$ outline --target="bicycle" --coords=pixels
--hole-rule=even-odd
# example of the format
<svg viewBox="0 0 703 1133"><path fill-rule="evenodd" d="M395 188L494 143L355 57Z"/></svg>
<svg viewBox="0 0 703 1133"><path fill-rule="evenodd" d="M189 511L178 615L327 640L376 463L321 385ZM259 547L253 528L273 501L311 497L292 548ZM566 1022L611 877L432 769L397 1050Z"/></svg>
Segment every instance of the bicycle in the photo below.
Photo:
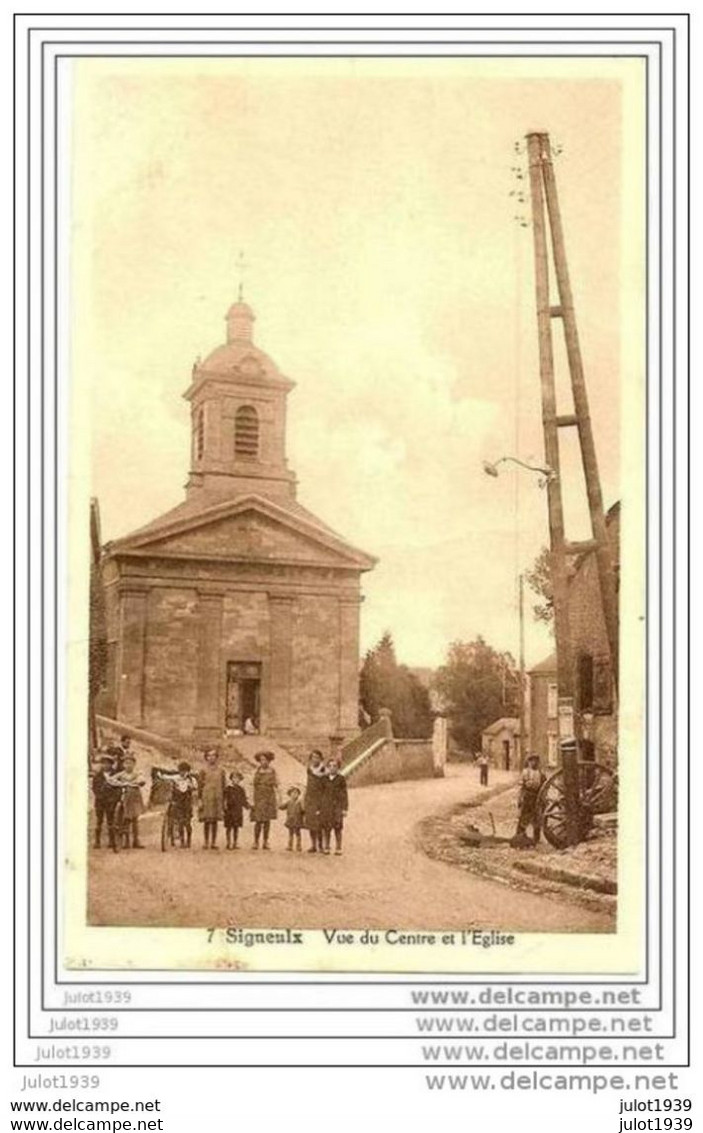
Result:
<svg viewBox="0 0 703 1133"><path fill-rule="evenodd" d="M128 828L127 821L124 814L125 808L125 787L120 792L120 796L116 804L113 816L112 830L113 838L112 850L116 853L125 848L126 840L128 836Z"/></svg>
<svg viewBox="0 0 703 1133"><path fill-rule="evenodd" d="M167 788L168 792L162 820L160 844L163 853L169 848L175 848L177 839L182 848L190 848L192 835L192 795L191 791L177 792L172 777L165 774L156 772L155 783L162 784Z"/></svg>

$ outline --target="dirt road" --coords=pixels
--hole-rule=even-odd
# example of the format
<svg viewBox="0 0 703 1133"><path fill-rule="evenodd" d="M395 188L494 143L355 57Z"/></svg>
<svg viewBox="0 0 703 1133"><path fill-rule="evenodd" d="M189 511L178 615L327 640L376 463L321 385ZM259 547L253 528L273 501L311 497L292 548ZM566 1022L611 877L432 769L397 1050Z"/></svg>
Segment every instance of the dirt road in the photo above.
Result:
<svg viewBox="0 0 703 1133"><path fill-rule="evenodd" d="M282 820L274 824L270 852L252 851L250 826L241 831L242 848L228 853L221 845L218 852L201 850L201 829L195 824L193 849L161 852L159 845L160 814L148 815L142 820L145 849L114 854L107 850L91 851L89 881L89 922L96 925L200 927L233 925L246 927L431 929L490 928L528 932L602 932L612 930L607 914L565 904L551 897L514 890L428 858L414 843L415 823L437 809L470 798L478 789L475 769L450 767L446 779L396 783L352 790L343 857L288 852Z"/></svg>

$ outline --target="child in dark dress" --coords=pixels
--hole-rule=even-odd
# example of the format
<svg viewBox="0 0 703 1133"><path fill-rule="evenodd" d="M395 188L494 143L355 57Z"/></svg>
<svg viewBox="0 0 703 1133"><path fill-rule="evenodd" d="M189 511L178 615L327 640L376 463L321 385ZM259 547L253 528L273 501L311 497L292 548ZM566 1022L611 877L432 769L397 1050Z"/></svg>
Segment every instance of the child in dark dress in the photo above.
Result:
<svg viewBox="0 0 703 1133"><path fill-rule="evenodd" d="M335 854L339 856L342 852L342 834L344 817L348 809L348 791L346 781L341 771L341 765L339 759L331 759L327 765L327 773L321 800L320 811L320 817L322 848L323 854L330 854L331 833L334 832L335 840Z"/></svg>
<svg viewBox="0 0 703 1133"><path fill-rule="evenodd" d="M224 790L224 822L226 837L226 846L227 850L238 848L238 836L239 830L243 824L243 811L250 808L245 791L241 784L243 776L236 770L231 772Z"/></svg>
<svg viewBox="0 0 703 1133"><path fill-rule="evenodd" d="M288 830L288 851L302 851L301 836L301 830L304 824L304 817L303 804L301 798L301 791L295 787L291 787L287 792L287 802L282 804L281 809L286 811L285 825Z"/></svg>
<svg viewBox="0 0 703 1133"><path fill-rule="evenodd" d="M305 824L309 832L310 840L309 853L323 852L322 833L320 821L320 805L326 782L326 769L323 754L318 750L313 750L310 755L308 762L306 787L304 803Z"/></svg>

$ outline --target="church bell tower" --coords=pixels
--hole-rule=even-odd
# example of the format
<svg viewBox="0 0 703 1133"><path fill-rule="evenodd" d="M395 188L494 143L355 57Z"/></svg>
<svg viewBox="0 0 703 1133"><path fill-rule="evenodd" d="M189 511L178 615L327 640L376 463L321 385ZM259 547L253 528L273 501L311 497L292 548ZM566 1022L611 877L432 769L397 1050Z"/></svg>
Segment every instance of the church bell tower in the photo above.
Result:
<svg viewBox="0 0 703 1133"><path fill-rule="evenodd" d="M276 500L295 499L296 479L286 461L286 401L294 383L281 374L273 360L253 343L254 313L248 304L239 299L226 314L227 341L193 367L191 385L184 395L191 405L191 457L190 472L186 487L188 499L226 498L251 493Z"/></svg>

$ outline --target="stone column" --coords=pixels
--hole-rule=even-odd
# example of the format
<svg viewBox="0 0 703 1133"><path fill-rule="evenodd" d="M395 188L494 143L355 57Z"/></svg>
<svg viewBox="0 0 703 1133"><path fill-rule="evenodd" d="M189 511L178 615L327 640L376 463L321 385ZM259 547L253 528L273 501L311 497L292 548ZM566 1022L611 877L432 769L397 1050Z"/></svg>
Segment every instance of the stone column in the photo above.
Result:
<svg viewBox="0 0 703 1133"><path fill-rule="evenodd" d="M434 776L443 778L444 774L447 752L447 722L445 717L438 715L434 718L432 741L432 749Z"/></svg>
<svg viewBox="0 0 703 1133"><path fill-rule="evenodd" d="M340 731L346 735L354 734L358 729L359 652L359 599L340 599L339 606L339 680L338 725Z"/></svg>
<svg viewBox="0 0 703 1133"><path fill-rule="evenodd" d="M120 607L120 647L117 676L117 719L138 727L144 725L145 657L145 647L148 591L146 587L131 587L121 592Z"/></svg>
<svg viewBox="0 0 703 1133"><path fill-rule="evenodd" d="M270 659L269 664L269 702L266 708L266 727L277 731L290 729L291 725L292 638L293 626L293 597L289 595L279 595L269 594Z"/></svg>
<svg viewBox="0 0 703 1133"><path fill-rule="evenodd" d="M220 702L221 670L221 643L223 600L222 595L200 594L198 604L199 627L198 635L197 682L196 734L210 734L211 738L216 738L212 733L221 733L224 726L224 720Z"/></svg>

